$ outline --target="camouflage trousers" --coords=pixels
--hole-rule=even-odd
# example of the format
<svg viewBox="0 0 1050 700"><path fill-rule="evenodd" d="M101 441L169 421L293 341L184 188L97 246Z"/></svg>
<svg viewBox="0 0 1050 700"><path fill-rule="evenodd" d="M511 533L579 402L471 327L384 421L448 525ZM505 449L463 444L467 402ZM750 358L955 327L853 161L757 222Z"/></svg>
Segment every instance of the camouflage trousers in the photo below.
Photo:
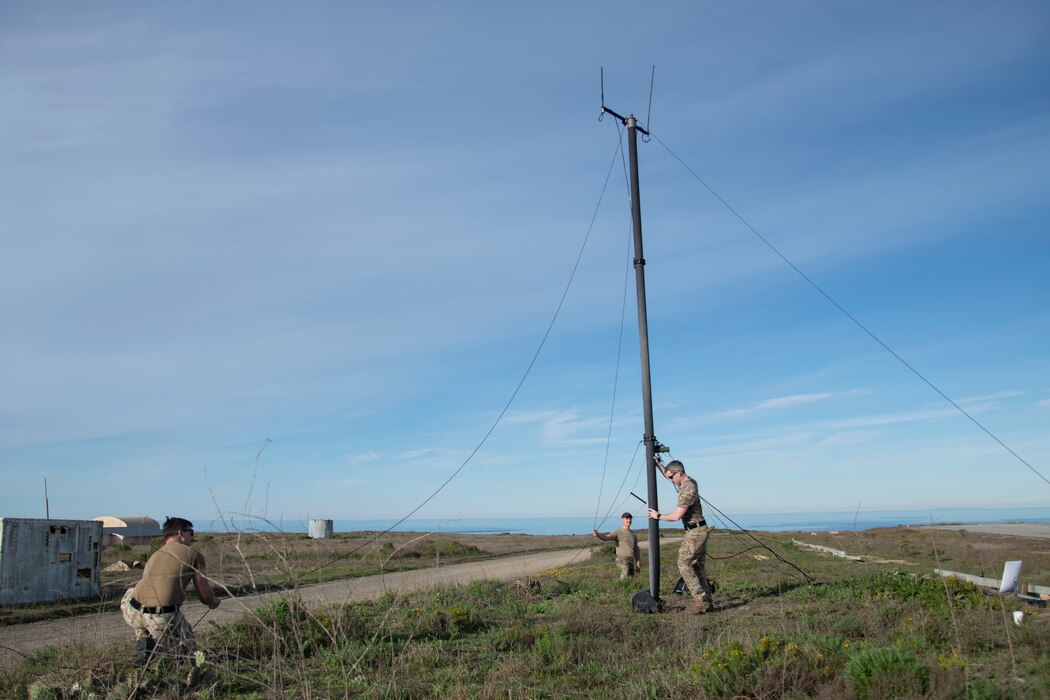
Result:
<svg viewBox="0 0 1050 700"><path fill-rule="evenodd" d="M620 578L622 579L635 576L635 560L631 557L626 557L616 556L616 565L621 574Z"/></svg>
<svg viewBox="0 0 1050 700"><path fill-rule="evenodd" d="M710 528L701 526L685 532L684 540L679 550L678 565L680 573L686 584L692 597L712 604L712 594L705 571L706 546Z"/></svg>
<svg viewBox="0 0 1050 700"><path fill-rule="evenodd" d="M156 642L153 653L154 657L169 654L187 656L193 653L196 645L192 628L180 609L170 613L158 614L146 613L131 606L130 602L134 588L129 588L122 598L120 607L124 621L133 629L136 639L151 638Z"/></svg>

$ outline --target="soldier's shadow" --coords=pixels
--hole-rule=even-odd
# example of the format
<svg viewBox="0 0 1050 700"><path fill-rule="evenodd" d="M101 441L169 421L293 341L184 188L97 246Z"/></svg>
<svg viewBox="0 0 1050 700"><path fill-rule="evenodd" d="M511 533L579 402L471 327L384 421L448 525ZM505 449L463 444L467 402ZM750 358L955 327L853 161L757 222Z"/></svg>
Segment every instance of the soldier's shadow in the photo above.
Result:
<svg viewBox="0 0 1050 700"><path fill-rule="evenodd" d="M792 590L812 584L799 582L761 589L757 589L728 596L721 596L717 594L718 589L717 585L712 586L716 594L714 598L714 612L744 607L757 600L782 595ZM684 580L680 579L672 594L665 603L672 609L684 609L690 600L685 588Z"/></svg>

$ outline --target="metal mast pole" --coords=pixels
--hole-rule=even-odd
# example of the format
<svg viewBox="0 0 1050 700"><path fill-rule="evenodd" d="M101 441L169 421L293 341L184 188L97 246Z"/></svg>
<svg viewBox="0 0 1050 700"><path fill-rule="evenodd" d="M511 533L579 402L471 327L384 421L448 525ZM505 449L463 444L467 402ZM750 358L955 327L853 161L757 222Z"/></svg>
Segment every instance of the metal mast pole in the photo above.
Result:
<svg viewBox="0 0 1050 700"><path fill-rule="evenodd" d="M650 371L644 261L640 202L640 190L637 151L637 119L632 116L624 120L628 134L633 231L635 256L633 261L636 280L644 427L643 439L646 453L648 504L650 508L659 511L657 491L655 456L656 447L655 442ZM649 563L650 595L659 601L660 567L659 524L655 519L648 519L649 539Z"/></svg>
<svg viewBox="0 0 1050 700"><path fill-rule="evenodd" d="M657 492L656 465L655 457L658 447L655 437L652 406L644 267L645 263L643 251L637 147L637 131L649 136L649 131L638 125L636 117L624 117L604 106L604 86L602 92L602 115L608 113L626 125L628 135L633 235L635 257L633 261L636 275L636 281L644 425L643 441L645 446L647 474L648 506L659 512ZM659 603L660 568L659 523L654 519L649 519L648 524L650 596L654 605Z"/></svg>

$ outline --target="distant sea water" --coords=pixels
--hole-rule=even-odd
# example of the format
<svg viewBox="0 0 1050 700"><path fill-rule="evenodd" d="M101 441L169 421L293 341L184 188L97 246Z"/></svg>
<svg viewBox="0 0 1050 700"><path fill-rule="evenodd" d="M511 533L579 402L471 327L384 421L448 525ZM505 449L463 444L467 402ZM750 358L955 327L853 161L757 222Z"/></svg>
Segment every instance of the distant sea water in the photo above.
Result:
<svg viewBox="0 0 1050 700"><path fill-rule="evenodd" d="M1034 508L954 508L845 512L755 513L727 514L732 521L715 513L704 512L709 524L723 528L739 527L759 531L834 531L865 530L874 528L939 524L986 524L1020 522L1050 523L1050 507ZM620 526L619 517L610 517L596 524L593 516L581 517L481 518L411 518L397 525L397 519L334 519L334 532L372 531L437 532L461 534L497 534L501 533L539 535L589 534L592 529L611 530ZM308 531L308 520L212 520L203 517L195 522L199 530L213 532L230 530L304 533ZM645 510L641 508L634 512L636 528L645 527ZM677 524L664 523L663 528L681 527Z"/></svg>

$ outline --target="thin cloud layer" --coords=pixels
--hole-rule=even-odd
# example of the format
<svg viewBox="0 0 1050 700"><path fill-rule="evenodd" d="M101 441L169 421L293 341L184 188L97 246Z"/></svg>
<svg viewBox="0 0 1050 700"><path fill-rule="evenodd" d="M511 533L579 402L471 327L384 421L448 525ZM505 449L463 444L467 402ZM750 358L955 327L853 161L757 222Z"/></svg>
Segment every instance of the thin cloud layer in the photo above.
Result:
<svg viewBox="0 0 1050 700"><path fill-rule="evenodd" d="M1010 470L1012 459L811 288L693 176L698 175L784 255L920 372L1046 473L1044 376L1050 329L1045 312L1050 128L1046 7L1019 2L952 7L813 3L751 11L709 3L653 7L639 26L632 6L530 8L474 3L414 10L324 2L300 8L224 6L25 6L0 9L0 318L4 319L0 382L0 516L36 515L42 476L48 477L53 511L74 518L117 512L211 516L252 507L293 519L311 516L399 518L466 462L467 468L419 515L569 515L592 510L605 482L637 469L642 425L628 201L619 131L609 117L599 123L599 68L605 67L605 102L618 111L643 115L658 138L639 146L656 435L681 458L703 463L705 495L728 508L834 508L851 501L897 508L903 490L927 504L1044 503L1043 483L1016 463L1026 496L982 478L987 469ZM179 482L159 495L116 489L130 474ZM651 65L657 68L651 116L648 103Z"/></svg>

